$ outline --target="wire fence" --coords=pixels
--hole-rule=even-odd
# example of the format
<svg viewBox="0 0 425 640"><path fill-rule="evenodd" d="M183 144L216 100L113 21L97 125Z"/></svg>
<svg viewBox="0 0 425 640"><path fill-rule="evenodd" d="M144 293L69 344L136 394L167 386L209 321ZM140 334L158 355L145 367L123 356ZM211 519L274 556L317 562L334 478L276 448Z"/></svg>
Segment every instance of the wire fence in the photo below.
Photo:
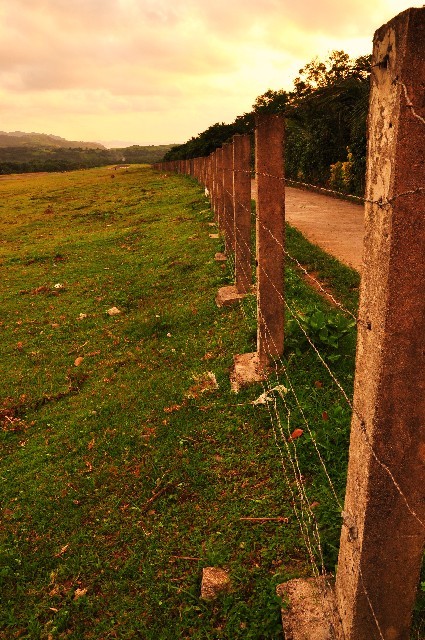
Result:
<svg viewBox="0 0 425 640"><path fill-rule="evenodd" d="M415 106L413 81L393 82L391 97L382 77L386 70L376 65L374 96L400 106L389 115L372 106L369 118L369 171L366 198L351 198L365 203L368 223L362 294L358 319L345 305L330 294L336 312L352 323L357 322L359 332L354 394L305 318L301 303L285 293L284 266L302 273L324 295L330 293L286 247L284 229L283 118L272 114L257 115L255 151L256 157L255 175L258 191L255 213L252 209L249 136L235 136L232 142L205 158L157 164L156 169L192 175L203 185L224 243L227 260L237 294L247 294L240 306L247 326L257 323L257 348L253 360L262 392L256 403L265 407L272 428L293 512L313 575L321 580L324 601L333 581L324 549L327 543L323 522L317 517L314 491L304 471L306 436L334 513L341 515L341 542L336 590L342 626L348 628L346 609L352 607L357 632L346 637L363 640L366 628L371 639L407 638L425 540L424 473L415 460L425 449L424 404L425 389L423 369L415 376L421 396L416 407L411 404L409 391L400 400L393 377L397 374L405 390L404 374L411 378L412 358L423 358L423 320L410 336L391 326L398 321L387 311L398 303L400 319L424 318L424 289L413 299L418 283L425 285L423 258L425 251L425 171L423 162L406 166L406 144L413 159L420 148L425 156L424 132L416 133L424 125L423 107ZM305 406L305 393L284 350L284 317L292 323L341 404L351 416L352 428L348 487L344 506L342 480L325 454L326 449ZM390 555L396 549L405 554L397 560L400 572L414 565L415 576L392 582L397 601L380 589L371 571L384 583L393 566L380 547L378 568L371 559L371 546L384 539ZM413 20L396 24L398 37L412 29L425 34L425 10L418 9ZM377 176L383 151L397 178L384 192ZM398 339L407 352L402 355L403 366L395 373L388 370L395 362L388 336ZM396 138L383 149L379 134L383 127L403 132L403 142ZM415 550L400 550L407 530L415 537ZM422 420L415 447L413 421ZM396 52L392 71L402 77ZM393 397L380 388L387 380L393 391ZM412 285L412 274L406 273L406 265L416 273L417 282ZM409 39L404 38L405 56L410 56ZM415 134L415 142L405 143L409 130ZM389 436L402 439L402 444L386 441ZM391 274L400 286L397 292L392 285ZM402 290L407 298L392 301ZM256 271L255 296L250 294ZM406 233L406 220L415 228ZM391 423L387 436L383 430L387 423ZM360 508L354 505L356 489ZM391 127L381 119L391 117ZM378 58L382 55L378 47L374 54ZM376 287L386 288L382 295ZM399 179L404 170L407 179ZM412 250L419 265L412 260ZM399 117L398 129L393 123ZM416 480L406 479L412 473ZM239 153L242 144L246 152Z"/></svg>

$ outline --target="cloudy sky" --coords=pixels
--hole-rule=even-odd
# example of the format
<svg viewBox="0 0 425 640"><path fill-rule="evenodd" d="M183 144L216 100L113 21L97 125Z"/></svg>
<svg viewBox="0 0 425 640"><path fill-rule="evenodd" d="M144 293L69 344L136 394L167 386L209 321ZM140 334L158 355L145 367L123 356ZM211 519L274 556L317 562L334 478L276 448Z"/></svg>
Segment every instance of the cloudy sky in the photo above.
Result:
<svg viewBox="0 0 425 640"><path fill-rule="evenodd" d="M269 89L290 88L299 69L316 56L323 59L334 49L342 49L354 57L369 53L374 30L410 6L422 6L422 0L174 0L0 0L0 130L53 133L73 140L120 141L142 144L181 143L216 122L231 122L238 115L250 109L256 97Z"/></svg>

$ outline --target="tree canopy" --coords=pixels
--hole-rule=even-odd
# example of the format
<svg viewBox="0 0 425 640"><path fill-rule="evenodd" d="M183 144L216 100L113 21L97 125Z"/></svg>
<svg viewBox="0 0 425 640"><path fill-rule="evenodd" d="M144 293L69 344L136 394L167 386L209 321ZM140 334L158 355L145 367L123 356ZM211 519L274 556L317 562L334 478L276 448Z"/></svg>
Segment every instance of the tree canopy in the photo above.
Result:
<svg viewBox="0 0 425 640"><path fill-rule="evenodd" d="M368 105L371 56L363 56L353 59L343 51L333 51L325 62L314 59L304 66L295 80L291 91L269 89L263 94L257 97L250 112L237 117L232 124L217 123L184 144L174 147L165 155L164 160L183 159L206 156L231 139L234 134L253 133L255 125L255 113L267 112L284 114L286 121L286 174L288 178L332 187L342 191L363 195L366 149L366 121Z"/></svg>

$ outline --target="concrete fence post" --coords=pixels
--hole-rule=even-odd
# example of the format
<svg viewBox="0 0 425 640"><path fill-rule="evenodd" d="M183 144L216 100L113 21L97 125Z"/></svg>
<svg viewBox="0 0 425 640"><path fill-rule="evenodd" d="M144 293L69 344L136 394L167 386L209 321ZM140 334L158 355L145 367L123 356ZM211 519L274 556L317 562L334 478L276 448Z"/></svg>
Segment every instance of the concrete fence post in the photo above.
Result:
<svg viewBox="0 0 425 640"><path fill-rule="evenodd" d="M225 152L230 156L226 161L225 175L228 176L225 188L229 198L227 206L232 208L226 212L228 236L232 252L227 251L229 260L234 260L235 274L235 284L223 287L218 290L216 297L216 303L219 307L224 306L231 306L239 301L252 290L251 257L251 213L250 209L251 197L250 154L250 140L249 135L243 136L233 136L233 143L224 146ZM226 168L230 162L230 168Z"/></svg>
<svg viewBox="0 0 425 640"><path fill-rule="evenodd" d="M215 151L210 155L211 165L211 187L210 191L211 205L214 216L214 220L217 221L216 208L216 199L217 201L216 195L217 179L216 172L217 156L217 152Z"/></svg>
<svg viewBox="0 0 425 640"><path fill-rule="evenodd" d="M233 184L234 218L235 256L235 285L238 293L243 294L247 293L251 290L252 282L251 259L251 202L250 139L250 135L234 135L233 140Z"/></svg>
<svg viewBox="0 0 425 640"><path fill-rule="evenodd" d="M225 143L222 148L223 150L223 205L224 205L222 230L224 234L225 246L225 252L229 259L233 259L234 255L234 223L233 219L234 215L233 198L233 143Z"/></svg>
<svg viewBox="0 0 425 640"><path fill-rule="evenodd" d="M257 350L261 364L267 366L272 358L278 358L283 354L284 342L284 261L285 219L284 151L284 120L281 115L267 114L256 114L255 142L256 146L255 169L257 184L257 267L258 299L257 318L258 325Z"/></svg>
<svg viewBox="0 0 425 640"><path fill-rule="evenodd" d="M374 42L369 120L368 160L366 194L366 230L363 259L354 399L347 488L336 585L337 602L346 640L408 640L412 614L425 544L425 150L425 8L412 8L400 14L375 33Z"/></svg>
<svg viewBox="0 0 425 640"><path fill-rule="evenodd" d="M216 211L217 218L217 222L219 230L223 233L224 216L223 191L223 148L219 148L217 151L217 213Z"/></svg>
<svg viewBox="0 0 425 640"><path fill-rule="evenodd" d="M231 375L231 388L237 392L242 385L260 381L267 376L267 370L274 360L283 356L284 340L284 259L285 213L284 160L284 120L282 116L273 114L257 114L256 119L255 142L255 167L258 191L257 200L256 238L257 242L256 260L257 264L257 352L234 356L234 365Z"/></svg>

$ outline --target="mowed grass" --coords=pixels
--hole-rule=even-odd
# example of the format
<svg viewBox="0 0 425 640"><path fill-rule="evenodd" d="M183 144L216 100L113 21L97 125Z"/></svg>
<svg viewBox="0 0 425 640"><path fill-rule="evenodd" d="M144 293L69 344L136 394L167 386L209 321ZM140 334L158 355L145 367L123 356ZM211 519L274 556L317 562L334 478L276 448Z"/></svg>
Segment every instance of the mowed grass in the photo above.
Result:
<svg viewBox="0 0 425 640"><path fill-rule="evenodd" d="M221 242L210 238L212 214L200 187L190 178L162 174L142 166L115 173L106 168L62 174L11 177L0 181L0 213L2 290L0 312L2 376L0 382L1 465L0 472L2 505L0 638L61 639L282 638L280 611L274 587L292 577L311 575L312 569L297 514L307 519L305 505L298 495L299 474L291 466L296 459L307 495L320 528L323 560L330 571L335 567L340 524L339 508L316 452L318 447L340 501L343 497L350 413L344 399L293 319L288 321L285 356L266 386L256 385L236 395L230 391L229 372L234 354L255 350L255 304L252 297L235 309L217 309L214 300L217 289L231 280L231 273L213 258ZM287 269L287 295L346 391L351 394L355 333L344 315L328 306L291 268ZM230 571L231 591L208 603L200 599L202 567L217 566ZM323 313L329 330L326 341L314 325ZM290 382L297 391L282 396L269 390ZM248 517L289 518L255 523L240 519ZM297 427L304 430L303 436L291 441L288 435ZM314 560L321 565L321 554L313 539ZM253 404L267 390L270 402ZM107 313L114 306L121 312L115 316ZM312 429L307 431L300 408ZM218 388L211 384L211 373L216 377Z"/></svg>

